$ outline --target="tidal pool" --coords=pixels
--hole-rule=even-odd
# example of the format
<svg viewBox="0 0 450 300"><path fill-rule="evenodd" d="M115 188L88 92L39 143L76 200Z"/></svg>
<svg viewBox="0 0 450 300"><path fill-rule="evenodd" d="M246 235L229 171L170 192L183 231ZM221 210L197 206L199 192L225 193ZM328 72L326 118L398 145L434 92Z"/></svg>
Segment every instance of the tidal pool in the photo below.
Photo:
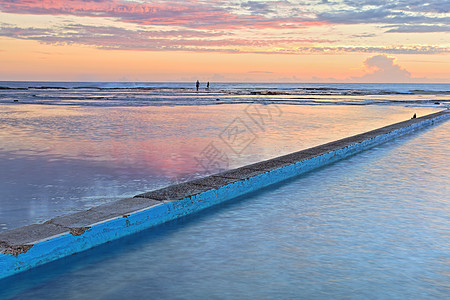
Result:
<svg viewBox="0 0 450 300"><path fill-rule="evenodd" d="M296 178L140 233L0 281L0 297L16 299L33 298L58 299L121 299L125 297L163 299L414 299L442 299L450 295L450 159L450 122L447 121L399 138L346 159Z"/></svg>

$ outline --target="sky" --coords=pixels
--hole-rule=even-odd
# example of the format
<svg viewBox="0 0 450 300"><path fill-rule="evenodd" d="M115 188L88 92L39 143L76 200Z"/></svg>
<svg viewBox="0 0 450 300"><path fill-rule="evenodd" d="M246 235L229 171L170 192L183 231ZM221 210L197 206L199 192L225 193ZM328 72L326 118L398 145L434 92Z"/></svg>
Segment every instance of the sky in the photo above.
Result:
<svg viewBox="0 0 450 300"><path fill-rule="evenodd" d="M435 82L450 83L450 0L419 1L415 0L394 0L390 1L370 0L256 1L209 1L81 0L0 0L0 80L103 81L176 81L257 82Z"/></svg>

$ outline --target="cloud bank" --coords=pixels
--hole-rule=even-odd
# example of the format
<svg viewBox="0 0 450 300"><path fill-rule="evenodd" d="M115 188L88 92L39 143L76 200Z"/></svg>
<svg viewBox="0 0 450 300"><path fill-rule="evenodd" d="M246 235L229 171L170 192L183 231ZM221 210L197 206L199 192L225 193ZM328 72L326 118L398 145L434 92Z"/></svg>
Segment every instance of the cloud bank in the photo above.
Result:
<svg viewBox="0 0 450 300"><path fill-rule="evenodd" d="M420 38L415 42L384 45L384 39L379 38L378 43L364 43L364 40L376 39L378 34L393 36L412 33L417 34L439 33L446 34L450 31L450 2L431 0L396 0L390 1L368 0L322 0L300 1L277 0L271 1L247 0L243 1L201 0L196 1L166 0L147 1L129 0L0 0L0 12L8 14L68 16L68 21L45 27L26 27L19 24L1 24L0 36L37 41L48 44L75 44L91 46L104 49L155 51L201 51L235 53L319 54L361 53L408 54L436 54L449 53L448 43L422 44ZM347 26L371 25L379 29L380 33L371 32L362 34L322 34L319 39L313 30L318 28L349 25ZM77 24L69 17L89 17L93 19L103 19L114 22L116 26L96 26L84 24Z"/></svg>
<svg viewBox="0 0 450 300"><path fill-rule="evenodd" d="M96 47L100 49L117 50L158 51L190 51L236 53L281 54L295 55L308 54L370 53L403 54L437 54L450 52L450 48L433 46L385 46L381 47L363 46L349 46L345 47L339 46L297 46L295 45L330 43L334 41L322 39L294 39L290 37L276 38L255 38L250 40L221 31L208 31L184 29L174 30L132 30L111 26L97 26L77 24L70 24L46 28L22 27L14 26L10 24L0 23L0 36L26 40L34 40L45 44L64 45L76 44Z"/></svg>
<svg viewBox="0 0 450 300"><path fill-rule="evenodd" d="M254 9L268 6L270 4L256 1L250 1L241 5L251 10L238 11L232 9L221 1L140 1L98 0L53 0L49 1L35 0L20 0L16 1L0 0L0 10L6 13L46 15L66 15L115 18L119 21L143 25L179 26L202 29L259 28L280 28L285 26L294 27L300 26L310 22L317 22L313 19L304 17L275 15L266 17L267 10L263 14L261 9Z"/></svg>
<svg viewBox="0 0 450 300"><path fill-rule="evenodd" d="M362 82L391 82L395 83L410 82L412 81L411 73L406 70L399 65L395 63L395 58L384 55L377 55L369 58L364 61L364 65L368 71L368 73L360 77L353 77L351 81Z"/></svg>
<svg viewBox="0 0 450 300"><path fill-rule="evenodd" d="M52 0L48 1L36 0L0 0L0 11L7 13L45 15L67 15L115 18L120 21L145 25L171 25L205 29L218 28L265 28L298 27L312 24L316 25L327 24L376 24L380 23L406 25L445 25L450 23L450 1L435 1L401 0L385 1L363 0L309 1L235 1L231 2L214 0L208 1L142 1L108 0Z"/></svg>

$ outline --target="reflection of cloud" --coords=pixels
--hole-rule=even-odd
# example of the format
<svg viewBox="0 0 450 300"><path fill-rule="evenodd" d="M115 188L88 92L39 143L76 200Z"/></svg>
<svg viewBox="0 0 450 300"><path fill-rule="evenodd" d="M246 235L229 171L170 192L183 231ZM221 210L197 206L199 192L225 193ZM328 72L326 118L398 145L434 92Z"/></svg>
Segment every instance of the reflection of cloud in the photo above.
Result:
<svg viewBox="0 0 450 300"><path fill-rule="evenodd" d="M364 63L365 67L372 72L370 72L360 77L352 77L353 81L370 82L407 82L411 81L411 73L395 63L395 58L389 57L385 55L377 55L367 59Z"/></svg>

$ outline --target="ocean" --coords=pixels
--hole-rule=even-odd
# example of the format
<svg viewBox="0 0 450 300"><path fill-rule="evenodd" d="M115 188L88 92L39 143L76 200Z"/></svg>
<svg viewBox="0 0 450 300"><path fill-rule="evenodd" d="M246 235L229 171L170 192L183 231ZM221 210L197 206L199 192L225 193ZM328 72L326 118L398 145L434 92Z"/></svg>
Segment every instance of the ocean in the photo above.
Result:
<svg viewBox="0 0 450 300"><path fill-rule="evenodd" d="M199 91L195 91L195 83L65 82L3 82L0 87L0 231L45 221L56 216L75 212L165 186L296 151L407 119L415 113L419 116L450 107L450 84L353 84L331 83L210 83L210 90L202 81ZM239 146L227 133L231 127L241 132Z"/></svg>
<svg viewBox="0 0 450 300"><path fill-rule="evenodd" d="M193 105L206 105L261 102L297 105L334 105L338 104L347 105L396 105L440 105L449 105L450 97L450 84L398 84L318 83L211 83L210 88L206 90L206 83L201 83L199 91L195 91L195 83L169 82L165 83L125 82L32 82L0 81L0 103L7 103L15 101L28 104L69 105L92 106L134 106Z"/></svg>

